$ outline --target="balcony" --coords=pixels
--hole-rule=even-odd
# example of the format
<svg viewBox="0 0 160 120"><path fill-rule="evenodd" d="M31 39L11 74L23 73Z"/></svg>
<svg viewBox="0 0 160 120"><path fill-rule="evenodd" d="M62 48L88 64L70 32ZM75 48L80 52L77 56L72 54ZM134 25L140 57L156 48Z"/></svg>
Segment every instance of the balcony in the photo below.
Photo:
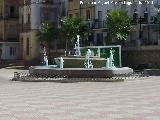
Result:
<svg viewBox="0 0 160 120"><path fill-rule="evenodd" d="M24 4L26 5L37 4L43 4L50 5L54 4L53 0L47 0L43 1L31 2L31 0L26 0Z"/></svg>
<svg viewBox="0 0 160 120"><path fill-rule="evenodd" d="M6 15L4 19L9 20L18 20L19 19L19 15L13 14L8 14L10 15Z"/></svg>
<svg viewBox="0 0 160 120"><path fill-rule="evenodd" d="M106 26L105 21L96 21L94 25L94 28L97 29L101 29L106 28Z"/></svg>
<svg viewBox="0 0 160 120"><path fill-rule="evenodd" d="M31 30L31 24L29 23L25 24L19 24L19 32L26 32Z"/></svg>
<svg viewBox="0 0 160 120"><path fill-rule="evenodd" d="M13 37L9 37L7 38L7 42L19 42L19 37L17 36Z"/></svg>
<svg viewBox="0 0 160 120"><path fill-rule="evenodd" d="M144 18L138 18L134 19L131 21L132 25L143 24L153 24L157 24L156 18L151 17L153 18L150 19L150 23L148 21L148 19Z"/></svg>
<svg viewBox="0 0 160 120"><path fill-rule="evenodd" d="M106 28L106 26L105 21L91 20L87 20L86 22L89 28L94 29L102 29Z"/></svg>

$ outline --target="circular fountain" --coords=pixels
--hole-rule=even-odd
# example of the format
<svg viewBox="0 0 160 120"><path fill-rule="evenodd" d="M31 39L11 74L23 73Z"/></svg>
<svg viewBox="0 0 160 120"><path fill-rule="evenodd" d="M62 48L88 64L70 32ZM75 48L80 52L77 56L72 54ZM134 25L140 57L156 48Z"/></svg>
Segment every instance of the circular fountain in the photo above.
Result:
<svg viewBox="0 0 160 120"><path fill-rule="evenodd" d="M66 55L66 50L64 56L61 56L54 59L56 64L57 65L48 65L48 60L46 55L44 51L44 56L45 66L31 66L29 69L29 73L30 75L45 76L51 77L52 76L67 76L67 78L109 78L113 77L117 75L131 74L133 73L133 69L126 67L116 67L115 64L114 57L114 53L115 51L111 48L109 52L110 54L111 55L107 58L101 57L100 49L97 49L97 53L95 54L91 49L87 49L86 54L84 55L82 55L80 46L79 41L80 36L78 34L77 37L77 41L74 48L75 52L75 54L71 56L69 51L69 56Z"/></svg>

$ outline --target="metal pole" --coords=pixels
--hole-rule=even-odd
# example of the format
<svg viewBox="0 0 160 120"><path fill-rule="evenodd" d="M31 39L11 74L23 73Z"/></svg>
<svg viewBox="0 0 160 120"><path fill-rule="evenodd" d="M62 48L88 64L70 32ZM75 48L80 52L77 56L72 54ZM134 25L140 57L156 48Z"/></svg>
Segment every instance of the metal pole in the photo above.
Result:
<svg viewBox="0 0 160 120"><path fill-rule="evenodd" d="M141 26L141 21L142 23L141 19L142 21L141 15L139 19L140 21L140 26L139 37L141 41L141 33L142 35Z"/></svg>
<svg viewBox="0 0 160 120"><path fill-rule="evenodd" d="M5 21L6 17L5 10L6 6L5 8L5 0L3 0L3 20L2 18L3 22L3 41L5 41Z"/></svg>
<svg viewBox="0 0 160 120"><path fill-rule="evenodd" d="M148 19L148 43L149 45L151 41L150 40L150 7L151 3L150 2L152 1L148 0L150 1L149 4Z"/></svg>

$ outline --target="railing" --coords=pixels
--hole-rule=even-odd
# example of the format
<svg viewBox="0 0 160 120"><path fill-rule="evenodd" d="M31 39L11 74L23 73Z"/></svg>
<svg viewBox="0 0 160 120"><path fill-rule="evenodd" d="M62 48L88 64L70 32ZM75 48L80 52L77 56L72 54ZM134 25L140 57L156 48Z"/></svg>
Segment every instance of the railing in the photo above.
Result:
<svg viewBox="0 0 160 120"><path fill-rule="evenodd" d="M155 18L153 19L149 22L148 19L144 18L135 18L137 19L132 19L131 23L133 24L131 25L144 24L157 24L157 22Z"/></svg>
<svg viewBox="0 0 160 120"><path fill-rule="evenodd" d="M96 23L95 21L94 27L95 29L106 28L106 24L105 21L97 21Z"/></svg>
<svg viewBox="0 0 160 120"><path fill-rule="evenodd" d="M86 21L86 22L89 28L93 29L97 29L106 28L106 24L105 21L101 21L93 20L90 20Z"/></svg>
<svg viewBox="0 0 160 120"><path fill-rule="evenodd" d="M19 37L17 36L13 37L8 37L7 40L9 42L18 42L19 41Z"/></svg>
<svg viewBox="0 0 160 120"><path fill-rule="evenodd" d="M26 5L37 4L44 4L49 5L50 4L54 4L53 0L48 0L35 2L31 2L31 0L26 0L24 4Z"/></svg>
<svg viewBox="0 0 160 120"><path fill-rule="evenodd" d="M19 24L19 31L22 32L29 31L31 28L31 24L29 23L25 24Z"/></svg>
<svg viewBox="0 0 160 120"><path fill-rule="evenodd" d="M145 45L158 45L158 40L155 40L151 39L153 40L142 39L141 42L142 47L143 45L147 46Z"/></svg>
<svg viewBox="0 0 160 120"><path fill-rule="evenodd" d="M11 14L7 13L6 12L5 16L1 16L3 20L4 19L18 19L19 18L19 14L17 13L9 13Z"/></svg>
<svg viewBox="0 0 160 120"><path fill-rule="evenodd" d="M0 16L0 20L12 19L16 19L16 20L20 17L17 15L10 15L3 17L4 16Z"/></svg>

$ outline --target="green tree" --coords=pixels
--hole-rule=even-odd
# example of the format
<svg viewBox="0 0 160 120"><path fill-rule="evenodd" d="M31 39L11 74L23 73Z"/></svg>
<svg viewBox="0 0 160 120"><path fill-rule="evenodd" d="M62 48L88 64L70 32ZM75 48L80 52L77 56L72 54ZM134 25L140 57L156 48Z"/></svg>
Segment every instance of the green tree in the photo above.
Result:
<svg viewBox="0 0 160 120"><path fill-rule="evenodd" d="M158 11L157 12L156 17L157 18L157 22L160 26L160 8L156 10Z"/></svg>
<svg viewBox="0 0 160 120"><path fill-rule="evenodd" d="M68 49L69 45L73 45L74 41L75 42L77 34L78 35L80 35L82 39L83 38L87 35L87 30L88 32L87 26L83 19L84 18L79 17L75 17L73 18L69 17L65 17L63 20L61 31L63 34L65 38L65 44L66 50Z"/></svg>
<svg viewBox="0 0 160 120"><path fill-rule="evenodd" d="M108 38L109 39L109 38L113 40L109 40L110 41L118 43L123 43L126 39L132 28L131 21L130 17L128 16L126 11L123 11L119 9L112 9L111 11L107 13L106 18L106 24L107 28Z"/></svg>
<svg viewBox="0 0 160 120"><path fill-rule="evenodd" d="M47 55L50 56L50 44L54 41L57 36L57 30L51 22L46 22L42 23L38 32L38 35L41 42L43 46L44 47L45 47L47 51Z"/></svg>

